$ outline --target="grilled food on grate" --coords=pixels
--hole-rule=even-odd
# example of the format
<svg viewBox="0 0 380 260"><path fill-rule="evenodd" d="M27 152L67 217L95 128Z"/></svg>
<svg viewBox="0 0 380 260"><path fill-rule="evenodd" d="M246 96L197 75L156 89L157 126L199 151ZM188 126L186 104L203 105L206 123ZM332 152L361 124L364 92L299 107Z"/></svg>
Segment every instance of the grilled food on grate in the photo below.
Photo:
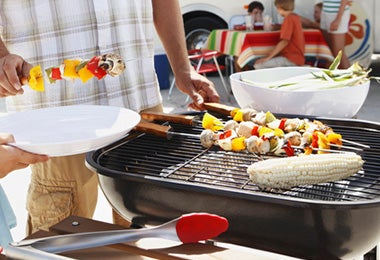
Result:
<svg viewBox="0 0 380 260"><path fill-rule="evenodd" d="M350 152L348 153L340 153L303 155L283 158L273 158L256 162L251 165L247 168L251 180L259 186L263 188L283 188L287 189L300 185L310 185L340 180L355 174L362 168L364 162L360 156L354 153Z"/></svg>
<svg viewBox="0 0 380 260"><path fill-rule="evenodd" d="M246 150L253 153L260 154L265 154L272 153L272 154L293 156L295 153L294 147L302 148L306 154L310 154L317 149L319 154L330 150L330 146L334 145L339 148L342 144L342 136L334 132L332 128L321 122L316 120L310 121L309 119L289 118L285 118L277 119L271 112L257 112L254 114L253 110L244 110L240 110L235 113L234 119L227 121L221 126L221 122L211 115L205 112L202 126L206 129L202 132L200 137L201 143L204 147L209 147L216 145L227 151L239 151ZM247 121L243 120L245 113L249 113L249 117L253 120ZM223 131L215 130L214 122L218 122L218 129ZM240 116L235 116L240 113Z"/></svg>

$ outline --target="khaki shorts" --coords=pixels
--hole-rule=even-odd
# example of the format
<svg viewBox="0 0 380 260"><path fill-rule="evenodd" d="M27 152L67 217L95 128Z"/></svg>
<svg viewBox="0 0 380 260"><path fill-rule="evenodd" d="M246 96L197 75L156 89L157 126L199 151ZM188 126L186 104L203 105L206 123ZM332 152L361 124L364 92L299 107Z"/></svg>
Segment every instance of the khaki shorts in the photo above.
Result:
<svg viewBox="0 0 380 260"><path fill-rule="evenodd" d="M85 154L51 158L48 162L31 165L32 175L27 197L27 209L28 213L27 234L29 235L39 230L47 230L53 225L71 215L92 218L96 206L98 194L98 182L97 175L86 167L85 162ZM164 111L162 105L157 106L143 111L161 112Z"/></svg>

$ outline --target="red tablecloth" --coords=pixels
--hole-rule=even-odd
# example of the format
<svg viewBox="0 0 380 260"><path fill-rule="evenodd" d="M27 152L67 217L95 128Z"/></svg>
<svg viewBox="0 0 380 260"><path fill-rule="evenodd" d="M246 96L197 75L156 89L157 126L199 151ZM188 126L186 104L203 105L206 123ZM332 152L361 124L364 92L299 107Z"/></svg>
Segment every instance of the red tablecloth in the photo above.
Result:
<svg viewBox="0 0 380 260"><path fill-rule="evenodd" d="M242 67L252 60L262 56L266 56L274 47L279 42L280 31L247 31L225 30L213 30L210 34L205 44L204 49L215 50L228 55L238 56L237 64ZM312 29L304 30L305 44L305 57L315 57L319 59L333 60L334 58L320 30Z"/></svg>

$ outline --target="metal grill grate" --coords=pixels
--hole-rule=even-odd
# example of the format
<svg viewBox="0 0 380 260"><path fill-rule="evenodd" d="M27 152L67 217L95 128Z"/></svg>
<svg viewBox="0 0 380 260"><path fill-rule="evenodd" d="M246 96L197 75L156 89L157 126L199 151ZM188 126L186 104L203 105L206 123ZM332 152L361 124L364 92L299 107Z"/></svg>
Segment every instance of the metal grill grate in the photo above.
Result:
<svg viewBox="0 0 380 260"><path fill-rule="evenodd" d="M133 133L119 144L111 146L99 155L96 161L102 167L126 176L139 177L157 181L174 180L184 185L188 184L205 185L212 189L225 189L236 192L242 192L250 194L267 194L277 196L326 201L355 201L368 200L380 197L380 125L352 120L323 120L338 133L342 134L345 139L357 142L372 147L363 151L362 156L365 161L363 170L344 180L316 185L299 186L289 190L263 190L258 187L250 180L246 170L248 166L259 159L253 154L247 153L238 153L222 151L216 147L208 150L201 147L199 140L194 138L174 137L169 141L155 136ZM202 128L177 125L172 125L174 131L185 133L200 134Z"/></svg>

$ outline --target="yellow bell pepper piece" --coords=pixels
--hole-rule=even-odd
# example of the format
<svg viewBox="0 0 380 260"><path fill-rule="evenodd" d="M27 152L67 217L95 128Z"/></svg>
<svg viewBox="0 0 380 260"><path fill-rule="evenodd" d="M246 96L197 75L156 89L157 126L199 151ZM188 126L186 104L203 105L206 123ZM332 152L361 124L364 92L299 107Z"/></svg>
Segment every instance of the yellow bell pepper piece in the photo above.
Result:
<svg viewBox="0 0 380 260"><path fill-rule="evenodd" d="M244 150L246 148L245 143L245 137L236 137L231 140L231 150L236 152Z"/></svg>
<svg viewBox="0 0 380 260"><path fill-rule="evenodd" d="M223 129L224 127L223 123L218 119L214 116L206 112L203 117L202 122L202 127L205 129L209 129L215 132Z"/></svg>
<svg viewBox="0 0 380 260"><path fill-rule="evenodd" d="M44 91L44 82L42 70L40 65L37 65L32 68L29 73L29 78L28 83L30 87L34 90L39 91Z"/></svg>
<svg viewBox="0 0 380 260"><path fill-rule="evenodd" d="M321 132L318 131L317 133L318 139L317 144L318 142L318 148L321 149L328 149L326 150L330 149L330 145L328 140L326 136ZM316 153L323 154L321 153L325 153L327 152L321 151L320 150Z"/></svg>
<svg viewBox="0 0 380 260"><path fill-rule="evenodd" d="M304 153L305 155L309 155L312 154L313 150L310 146L308 146L304 148Z"/></svg>
<svg viewBox="0 0 380 260"><path fill-rule="evenodd" d="M92 73L88 70L86 66L85 66L79 70L78 73L78 74L80 78L83 83L87 82L88 80L94 77L93 73Z"/></svg>
<svg viewBox="0 0 380 260"><path fill-rule="evenodd" d="M236 112L240 110L239 108L235 108L230 112L230 116L233 118L235 116Z"/></svg>
<svg viewBox="0 0 380 260"><path fill-rule="evenodd" d="M63 76L69 78L80 78L80 77L76 71L76 67L82 62L79 60L74 60L66 59L68 60L64 60L64 62L63 62L65 66L64 69Z"/></svg>
<svg viewBox="0 0 380 260"><path fill-rule="evenodd" d="M269 133L274 132L274 130L270 128L266 127L265 128L264 126L260 128L259 131L259 137L263 136L265 133Z"/></svg>
<svg viewBox="0 0 380 260"><path fill-rule="evenodd" d="M278 128L277 127L274 131L274 135L278 137L283 137L284 135L284 131L282 129Z"/></svg>
<svg viewBox="0 0 380 260"><path fill-rule="evenodd" d="M242 122L243 120L243 111L240 109L236 109L238 110L234 110L235 112L233 116L233 120L237 122Z"/></svg>
<svg viewBox="0 0 380 260"><path fill-rule="evenodd" d="M342 138L341 134L334 133L330 133L327 135L327 139L329 142L330 143L338 145L342 145Z"/></svg>

